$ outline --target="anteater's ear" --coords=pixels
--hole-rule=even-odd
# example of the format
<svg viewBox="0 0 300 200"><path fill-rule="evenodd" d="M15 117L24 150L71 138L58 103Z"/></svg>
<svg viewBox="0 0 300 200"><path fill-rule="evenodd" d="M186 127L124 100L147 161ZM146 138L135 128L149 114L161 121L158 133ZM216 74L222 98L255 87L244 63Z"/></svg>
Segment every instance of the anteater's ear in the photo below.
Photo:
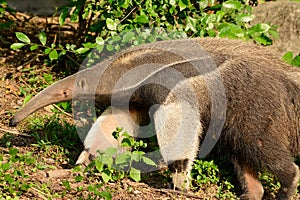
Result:
<svg viewBox="0 0 300 200"><path fill-rule="evenodd" d="M77 85L78 89L79 89L84 92L86 92L88 88L88 86L86 78L84 78L82 77L77 83Z"/></svg>

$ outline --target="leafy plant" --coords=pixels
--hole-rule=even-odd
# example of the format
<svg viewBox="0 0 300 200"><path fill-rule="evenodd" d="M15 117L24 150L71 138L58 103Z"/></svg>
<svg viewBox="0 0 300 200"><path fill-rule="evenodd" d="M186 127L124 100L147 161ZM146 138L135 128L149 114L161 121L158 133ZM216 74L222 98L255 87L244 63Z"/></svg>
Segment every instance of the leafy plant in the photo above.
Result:
<svg viewBox="0 0 300 200"><path fill-rule="evenodd" d="M300 67L300 54L294 57L292 52L288 52L284 54L282 58L282 60L283 60L292 65L298 67Z"/></svg>
<svg viewBox="0 0 300 200"><path fill-rule="evenodd" d="M79 64L89 54L92 49L97 49L97 55L102 56L101 52L113 52L129 46L160 40L180 38L188 36L193 37L217 36L224 37L246 39L252 39L261 44L267 45L272 44L271 37L276 37L277 33L275 27L270 25L261 23L254 25L249 24L254 17L251 13L252 8L245 3L237 0L224 1L221 5L212 0L199 1L185 0L162 0L158 1L144 0L108 1L80 1L71 0L69 5L62 7L59 19L59 24L63 25L68 17L75 23L78 23L78 27L74 34L74 43L54 43L48 39L45 32L41 32L38 37L40 44L33 43L27 35L23 33L17 32L16 37L20 41L11 45L12 49L16 50L26 46L32 51L38 51L43 54L48 56L51 62L67 57L69 59L75 56L72 60ZM72 11L69 13L70 7Z"/></svg>
<svg viewBox="0 0 300 200"><path fill-rule="evenodd" d="M101 191L100 193L99 188L103 187L103 184L98 184L92 185L92 184L88 186L88 191L91 193L93 193L94 197L93 195L93 198L91 198L92 196L90 193L89 198L90 199L94 199L96 197L101 197L105 199L106 200L111 200L112 198L112 196L110 192L108 191Z"/></svg>
<svg viewBox="0 0 300 200"><path fill-rule="evenodd" d="M229 181L220 176L221 173L214 161L196 160L194 163L193 168L191 174L193 180L192 184L194 188L192 189L196 190L200 188L204 190L207 188L212 187L214 184L217 188L217 198L220 199L236 199L236 197L233 193L232 191L234 187Z"/></svg>
<svg viewBox="0 0 300 200"><path fill-rule="evenodd" d="M32 183L30 182L30 178L29 175L25 172L24 167L25 166L31 166L35 164L35 159L30 155L33 153L28 153L24 155L20 154L17 149L13 148L10 148L8 157L4 157L4 155L0 154L0 189L1 187L0 194L0 198L7 198L5 199L13 198L17 197L27 192L30 187L31 189Z"/></svg>
<svg viewBox="0 0 300 200"><path fill-rule="evenodd" d="M131 151L125 151L120 154L116 148L108 148L104 151L100 151L93 164L96 169L101 175L102 180L105 182L113 181L117 181L126 177L128 177L137 182L141 180L141 171L134 166L134 163L140 162L147 165L156 166L156 165L152 160L143 155L146 153L140 150L142 148L146 148L147 144L142 141L137 141L131 136L126 132L122 132L122 129L118 128L113 134L116 139L121 139L120 147L127 148L131 149Z"/></svg>

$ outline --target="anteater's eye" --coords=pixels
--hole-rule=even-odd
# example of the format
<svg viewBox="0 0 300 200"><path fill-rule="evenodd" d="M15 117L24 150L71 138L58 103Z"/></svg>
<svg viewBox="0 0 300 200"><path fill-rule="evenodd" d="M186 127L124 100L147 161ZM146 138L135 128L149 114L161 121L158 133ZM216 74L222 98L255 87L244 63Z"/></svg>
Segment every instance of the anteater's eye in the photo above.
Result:
<svg viewBox="0 0 300 200"><path fill-rule="evenodd" d="M64 96L67 96L68 94L65 90L63 93Z"/></svg>

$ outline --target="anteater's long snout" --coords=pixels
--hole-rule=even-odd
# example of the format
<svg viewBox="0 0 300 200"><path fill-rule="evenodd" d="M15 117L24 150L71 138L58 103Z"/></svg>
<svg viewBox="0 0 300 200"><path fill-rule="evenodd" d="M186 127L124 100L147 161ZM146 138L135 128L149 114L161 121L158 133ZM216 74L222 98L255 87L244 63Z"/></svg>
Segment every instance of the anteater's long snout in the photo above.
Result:
<svg viewBox="0 0 300 200"><path fill-rule="evenodd" d="M66 78L59 81L45 89L32 99L23 107L15 113L14 117L10 120L9 126L13 127L19 125L17 124L34 112L48 105L56 103L66 101L70 101L72 98L75 78L71 76Z"/></svg>

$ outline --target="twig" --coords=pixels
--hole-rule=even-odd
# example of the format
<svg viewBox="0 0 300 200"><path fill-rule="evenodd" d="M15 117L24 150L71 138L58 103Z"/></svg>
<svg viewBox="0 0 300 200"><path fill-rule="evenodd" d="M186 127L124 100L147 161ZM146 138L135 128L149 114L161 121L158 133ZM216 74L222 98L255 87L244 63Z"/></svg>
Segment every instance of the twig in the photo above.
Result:
<svg viewBox="0 0 300 200"><path fill-rule="evenodd" d="M54 37L52 44L55 44L57 39L57 34L55 34Z"/></svg>
<svg viewBox="0 0 300 200"><path fill-rule="evenodd" d="M66 54L67 58L68 58L72 61L78 66L80 67L82 65L80 64L74 59L70 56Z"/></svg>
<svg viewBox="0 0 300 200"><path fill-rule="evenodd" d="M32 193L36 194L40 197L45 200L48 200L51 196L46 194L46 193L43 192L34 187L32 187L28 190L31 190Z"/></svg>
<svg viewBox="0 0 300 200"><path fill-rule="evenodd" d="M33 137L27 134L21 133L20 132L15 130L11 130L0 127L0 131L2 131L10 133L15 135L27 137Z"/></svg>
<svg viewBox="0 0 300 200"><path fill-rule="evenodd" d="M33 57L33 58L26 62L22 64L22 68L23 67L29 64L38 58L39 57L44 55L42 54L38 54Z"/></svg>
<svg viewBox="0 0 300 200"><path fill-rule="evenodd" d="M130 16L132 12L134 12L137 8L137 6L135 6L124 18L120 20L120 24L121 23ZM144 0L139 3L142 4L142 3Z"/></svg>
<svg viewBox="0 0 300 200"><path fill-rule="evenodd" d="M6 153L9 153L9 150L5 149L7 148L0 147L0 150Z"/></svg>
<svg viewBox="0 0 300 200"><path fill-rule="evenodd" d="M58 106L54 104L53 103L53 107L54 107L64 114L67 115L67 116L72 118L73 116L70 114L66 112Z"/></svg>

